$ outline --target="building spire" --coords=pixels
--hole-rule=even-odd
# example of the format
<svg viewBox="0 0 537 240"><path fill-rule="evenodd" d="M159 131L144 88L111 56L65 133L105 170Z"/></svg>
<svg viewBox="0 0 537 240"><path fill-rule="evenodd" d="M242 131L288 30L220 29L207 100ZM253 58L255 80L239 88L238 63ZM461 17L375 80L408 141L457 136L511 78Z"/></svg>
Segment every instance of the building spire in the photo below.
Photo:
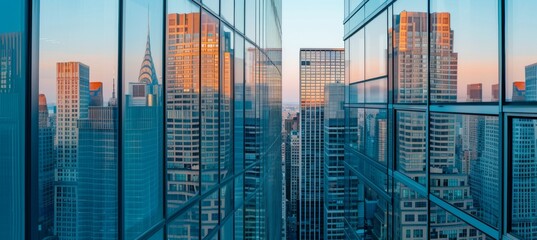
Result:
<svg viewBox="0 0 537 240"><path fill-rule="evenodd" d="M147 39L144 59L143 59L140 70L138 80L138 82L147 84L152 86L157 85L158 85L158 81L151 52L150 37L150 25L149 18L150 20L149 11L149 5L148 8L148 12L147 35Z"/></svg>

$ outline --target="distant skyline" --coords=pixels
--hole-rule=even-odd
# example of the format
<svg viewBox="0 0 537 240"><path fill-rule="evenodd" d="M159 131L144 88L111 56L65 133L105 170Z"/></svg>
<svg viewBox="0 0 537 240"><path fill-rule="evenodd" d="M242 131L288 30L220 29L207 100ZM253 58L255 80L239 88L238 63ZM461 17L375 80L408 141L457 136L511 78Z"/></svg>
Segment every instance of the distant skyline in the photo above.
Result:
<svg viewBox="0 0 537 240"><path fill-rule="evenodd" d="M344 9L342 0L335 1L331 0L293 0L289 1L283 1L283 15L282 26L283 30L282 81L282 103L299 103L299 52L300 48L343 48L344 44L343 39L343 19Z"/></svg>

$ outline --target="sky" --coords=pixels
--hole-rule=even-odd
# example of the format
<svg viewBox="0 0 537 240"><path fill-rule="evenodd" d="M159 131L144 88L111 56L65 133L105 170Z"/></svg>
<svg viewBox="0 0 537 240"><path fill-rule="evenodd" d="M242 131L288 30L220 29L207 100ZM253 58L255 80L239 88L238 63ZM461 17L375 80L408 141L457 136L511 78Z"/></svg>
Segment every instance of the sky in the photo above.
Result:
<svg viewBox="0 0 537 240"><path fill-rule="evenodd" d="M343 17L344 11L343 4L344 0L282 0L282 11L283 45L282 66L282 100L284 104L289 103L299 103L299 52L300 48L343 48L344 44L343 39Z"/></svg>

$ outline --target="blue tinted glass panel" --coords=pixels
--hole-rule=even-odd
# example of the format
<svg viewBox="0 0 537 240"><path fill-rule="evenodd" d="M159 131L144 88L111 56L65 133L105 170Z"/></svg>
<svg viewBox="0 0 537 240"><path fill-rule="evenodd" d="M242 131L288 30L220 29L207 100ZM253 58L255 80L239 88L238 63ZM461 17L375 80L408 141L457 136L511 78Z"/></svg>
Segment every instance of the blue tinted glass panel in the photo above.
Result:
<svg viewBox="0 0 537 240"><path fill-rule="evenodd" d="M148 230L162 218L163 208L162 202L163 190L162 178L163 158L163 91L162 84L163 34L162 30L163 4L155 4L149 0L141 1L129 0L125 2L125 14L124 37L129 40L124 42L123 78L124 90L124 130L123 134L124 144L124 194L125 200L124 207L125 237L134 238ZM149 15L143 19L139 16L143 14ZM140 26L146 26L144 31L140 31Z"/></svg>
<svg viewBox="0 0 537 240"><path fill-rule="evenodd" d="M200 235L200 221L199 216L200 218L199 212L200 214L199 204L194 204L187 209L178 217L168 224L167 233L167 239L183 239L196 240L201 239L199 233Z"/></svg>
<svg viewBox="0 0 537 240"><path fill-rule="evenodd" d="M0 230L3 238L21 240L27 237L24 232L25 220L25 178L25 150L26 142L24 137L26 133L24 122L27 116L24 112L26 102L30 97L25 96L26 89L31 86L26 86L27 70L26 44L28 40L26 27L27 11L28 7L25 1L5 1L0 9L0 63L0 139L2 139L0 146L0 187L3 193L0 199L1 206L0 211ZM40 235L50 235L53 225L53 163L55 155L53 151L53 135L52 130L39 131L40 146L44 146L42 142L46 142L46 149L39 147L39 177L45 178L39 182L39 225L44 227L44 230L39 232ZM54 76L54 64L51 64L51 76ZM49 117L42 117L48 121Z"/></svg>
<svg viewBox="0 0 537 240"><path fill-rule="evenodd" d="M234 68L233 64L235 59L234 54L234 34L230 28L224 25L223 24L222 32L220 36L221 50L220 56L221 60L221 66L219 112L219 118L220 160L220 179L224 179L233 175L233 144L234 140L233 127L233 88Z"/></svg>

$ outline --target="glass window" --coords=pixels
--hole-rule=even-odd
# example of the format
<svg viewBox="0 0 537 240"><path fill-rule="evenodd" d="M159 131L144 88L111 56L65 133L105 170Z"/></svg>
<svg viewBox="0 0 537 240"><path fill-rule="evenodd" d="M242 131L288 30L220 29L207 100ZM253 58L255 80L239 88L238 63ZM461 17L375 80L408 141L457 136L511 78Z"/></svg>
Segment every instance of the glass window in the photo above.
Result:
<svg viewBox="0 0 537 240"><path fill-rule="evenodd" d="M408 231L418 231L427 232L427 207L426 209L427 198L420 195L417 192L400 182L396 182L394 188L394 204L393 208L394 212L394 239L404 239ZM425 206L420 209L411 207L413 205L417 205L425 202ZM418 216L416 220L415 216Z"/></svg>
<svg viewBox="0 0 537 240"><path fill-rule="evenodd" d="M369 23L365 26L365 79L368 79L387 75L387 42L388 36L387 17L387 13L388 12L384 11Z"/></svg>
<svg viewBox="0 0 537 240"><path fill-rule="evenodd" d="M171 222L168 224L167 233L167 239L188 239L195 240L202 239L199 234L200 232L200 218L199 211L200 213L199 204L195 204L190 207L183 213Z"/></svg>
<svg viewBox="0 0 537 240"><path fill-rule="evenodd" d="M234 8L235 8L234 4L234 0L220 0L221 2L221 11L220 13L223 18L231 24L234 24Z"/></svg>
<svg viewBox="0 0 537 240"><path fill-rule="evenodd" d="M215 14L219 14L220 6L220 0L202 0L202 3L206 6L213 11L214 11Z"/></svg>
<svg viewBox="0 0 537 240"><path fill-rule="evenodd" d="M233 107L233 79L234 75L233 71L234 69L233 64L235 59L234 55L234 43L233 39L234 33L229 27L223 25L220 42L221 43L220 64L221 66L219 110L219 119L220 123L219 127L220 149L219 148L220 156L220 179L224 179L233 175L233 128L233 115L232 111Z"/></svg>
<svg viewBox="0 0 537 240"><path fill-rule="evenodd" d="M256 0L245 0L245 34L247 38L255 42L256 41L255 37L256 31L256 10L258 6L255 4L259 2Z"/></svg>
<svg viewBox="0 0 537 240"><path fill-rule="evenodd" d="M387 103L387 78L381 78L381 79L369 81L365 82L365 99L366 103Z"/></svg>
<svg viewBox="0 0 537 240"><path fill-rule="evenodd" d="M127 0L124 5L125 15L124 35L126 40L123 45L124 49L123 83L125 108L124 113L123 151L124 155L124 194L125 234L126 238L133 238L146 231L162 218L162 201L163 191L162 187L163 147L163 119L162 68L163 51L162 40L162 19L163 5L154 3L150 0L141 1L135 0ZM140 31L140 26L146 26L146 31ZM139 16L144 15L149 15L143 18Z"/></svg>
<svg viewBox="0 0 537 240"><path fill-rule="evenodd" d="M40 34L39 71L39 190L40 215L39 220L41 238L56 237L60 239L69 238L104 238L115 239L118 235L118 175L118 115L124 114L124 166L127 173L133 159L144 163L144 178L150 180L161 174L154 166L162 166L157 144L162 137L158 130L163 120L156 113L157 107L152 108L154 114L148 115L147 129L139 129L129 121L131 112L127 109L121 114L118 109L117 98L128 98L127 92L116 92L118 67L118 1L47 1L40 4ZM125 71L136 71L133 81L137 80L146 51L147 31L140 31L141 41L132 40L141 45L134 48L125 48L125 54L131 54L132 62L125 62ZM2 42L0 53L4 54L4 46L13 56L18 57L12 49L22 46L22 35L14 33L1 39L12 39L5 46ZM14 88L19 86L14 81L12 86L0 87L0 96L11 96L5 100L16 105L12 95L3 95L18 93ZM125 174L125 187L135 184L137 189L143 189L150 181L134 182ZM138 212L150 215L149 207L157 209L160 201L155 205L148 204ZM150 201L151 194L157 198L159 191L152 192L140 193ZM0 134L19 134L20 130L10 129L10 131L0 130ZM142 151L147 153L148 157L132 154ZM126 202L131 193L127 187L125 192ZM14 136L8 135L13 144L18 142ZM146 231L145 225L138 225L140 231ZM137 24L147 27L147 21ZM131 212L126 207L125 218ZM131 26L125 25L126 35ZM147 15L148 10L144 9L141 14ZM132 11L127 6L126 13ZM141 134L147 134L142 140ZM13 192L7 187L7 193ZM132 143L142 141L139 145ZM23 189L23 185L16 188Z"/></svg>
<svg viewBox="0 0 537 240"><path fill-rule="evenodd" d="M359 232L364 229L364 218L363 216L365 199L364 198L364 186L359 180L357 176L347 168L345 168L345 198L344 202L345 210L345 218L347 223L345 226L347 234L355 234ZM358 239L358 235L354 238Z"/></svg>
<svg viewBox="0 0 537 240"><path fill-rule="evenodd" d="M511 177L511 191L510 195L511 203L511 222L510 231L514 234L524 239L531 239L537 237L537 229L533 223L536 219L537 205L537 194L536 190L537 186L537 120L526 118L513 118L511 125L511 151L509 151L511 156L511 167L510 171Z"/></svg>
<svg viewBox="0 0 537 240"><path fill-rule="evenodd" d="M219 22L217 18L202 10L201 27L201 41L202 45L201 54L201 110L200 114L201 118L201 173L201 189L202 193L208 190L219 182L219 130L219 114L218 103L220 100L220 92L219 46Z"/></svg>
<svg viewBox="0 0 537 240"><path fill-rule="evenodd" d="M148 239L151 240L164 240L164 232L162 229L160 230Z"/></svg>
<svg viewBox="0 0 537 240"><path fill-rule="evenodd" d="M233 92L234 96L234 117L233 115L234 123L233 137L234 155L234 168L236 172L238 172L244 169L244 159L245 155L244 150L244 128L245 120L244 122L245 99L244 66L245 61L244 58L244 40L245 39L238 35L235 39L234 66L234 88Z"/></svg>
<svg viewBox="0 0 537 240"><path fill-rule="evenodd" d="M220 191L220 213L221 219L223 219L229 215L233 210L233 189L234 191L233 185L233 181L230 181L222 187Z"/></svg>
<svg viewBox="0 0 537 240"><path fill-rule="evenodd" d="M465 102L485 102L498 101L492 97L496 94L493 85L498 84L498 15L497 2L485 0L467 1L431 0L431 35L431 51L430 67L431 89L431 99L433 103Z"/></svg>
<svg viewBox="0 0 537 240"><path fill-rule="evenodd" d="M500 163L498 159L499 138L498 117L494 116L461 115L433 113L430 118L430 164L430 183L431 193L475 216L492 226L498 227L500 202L499 167Z"/></svg>
<svg viewBox="0 0 537 240"><path fill-rule="evenodd" d="M537 2L529 0L524 1L506 0L506 34L505 32L506 43L505 49L506 55L506 79L505 88L506 101L537 101L537 48L534 43L534 31L527 31L527 29L533 29L537 28L537 21L534 10L537 6ZM497 91L498 86L496 85L493 91Z"/></svg>
<svg viewBox="0 0 537 240"><path fill-rule="evenodd" d="M355 82L364 80L365 76L365 40L364 29L361 29L353 35L350 39L350 84Z"/></svg>
<svg viewBox="0 0 537 240"><path fill-rule="evenodd" d="M446 211L434 203L430 203L430 217L429 221L430 225L430 239L486 239L488 240L493 238L478 230L465 222L459 218Z"/></svg>
<svg viewBox="0 0 537 240"><path fill-rule="evenodd" d="M365 88L364 83L356 83L349 86L349 103L364 103L365 101Z"/></svg>
<svg viewBox="0 0 537 240"><path fill-rule="evenodd" d="M234 230L233 221L234 219L232 215L225 223L224 223L220 230L220 239L224 240L225 239L235 239L233 233L234 235Z"/></svg>
<svg viewBox="0 0 537 240"><path fill-rule="evenodd" d="M236 209L234 216L235 224L234 229L235 233L234 235L234 239L239 240L245 239L244 238L244 209L243 207Z"/></svg>
<svg viewBox="0 0 537 240"><path fill-rule="evenodd" d="M396 150L397 170L404 174L415 181L425 186L426 182L426 141L427 137L426 130L426 114L423 112L397 111Z"/></svg>
<svg viewBox="0 0 537 240"><path fill-rule="evenodd" d="M365 109L365 154L370 157L374 160L379 162L384 165L386 165L387 143L388 145L387 136L388 127L387 120L387 113L385 109Z"/></svg>
<svg viewBox="0 0 537 240"><path fill-rule="evenodd" d="M399 103L426 103L428 87L427 83L428 79L428 24L427 1L423 0L400 0L393 4L393 13L392 20L394 27L390 41L393 45L392 59L394 68L393 75L395 90L395 101Z"/></svg>
<svg viewBox="0 0 537 240"><path fill-rule="evenodd" d="M216 191L208 195L205 199L201 200L201 212L202 234L202 238L205 238L216 226L219 222L220 217L219 216L219 200L218 191Z"/></svg>
<svg viewBox="0 0 537 240"><path fill-rule="evenodd" d="M388 220L390 212L390 206L388 202L383 198L379 196L377 192L365 185L364 191L365 189L364 217L364 221L365 225L364 229L367 237L361 239L366 239L371 238L374 236L380 239L388 239Z"/></svg>
<svg viewBox="0 0 537 240"><path fill-rule="evenodd" d="M198 6L190 1L168 1L168 13L166 59L166 81L167 107L166 111L167 167L167 192L168 212L171 213L199 193L200 185L200 104L200 56L200 10Z"/></svg>
<svg viewBox="0 0 537 240"><path fill-rule="evenodd" d="M25 139L26 133L25 119L29 117L25 113L26 103L31 97L24 95L31 86L26 86L27 72L27 56L26 45L28 41L27 16L31 10L27 1L3 1L0 10L0 59L0 137L1 141L0 148L0 186L2 190L0 213L0 231L5 239L30 239L24 231L25 221L25 201L30 199L25 198L25 183L31 178L25 175L25 159L29 158L24 154L29 147L27 143L31 139ZM38 223L41 230L38 235L50 236L53 229L54 161L55 157L54 146L54 127L50 124L54 118L54 114L49 114L48 109L53 107L51 103L55 102L55 63L51 62L48 70L49 76L48 84L52 86L45 92L49 98L48 104L39 95L39 180L38 189L39 219ZM51 7L49 7L47 14L51 15ZM48 4L42 3L45 8ZM33 37L39 39L39 35ZM52 40L58 40L55 36Z"/></svg>
<svg viewBox="0 0 537 240"><path fill-rule="evenodd" d="M244 33L245 25L245 0L235 0L235 27L239 32Z"/></svg>

